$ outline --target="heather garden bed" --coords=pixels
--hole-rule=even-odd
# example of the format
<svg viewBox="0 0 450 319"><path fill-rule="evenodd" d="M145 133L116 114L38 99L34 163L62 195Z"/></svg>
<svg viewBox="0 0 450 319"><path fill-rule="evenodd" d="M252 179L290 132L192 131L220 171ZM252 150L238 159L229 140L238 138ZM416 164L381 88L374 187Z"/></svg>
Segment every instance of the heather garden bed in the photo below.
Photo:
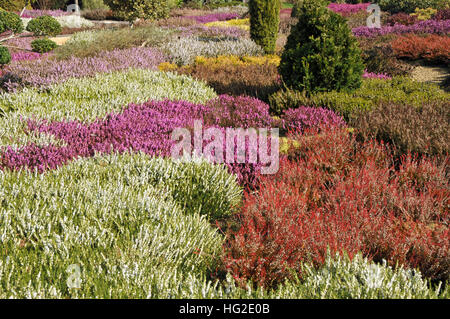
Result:
<svg viewBox="0 0 450 319"><path fill-rule="evenodd" d="M85 1L81 16L66 13L65 8L29 8L21 13L20 4L0 12L0 32L0 290L1 298L449 298L450 259L449 204L450 95L448 91L450 9L437 0L399 6L390 0L381 0L381 27L373 28L366 26L368 3L353 4L324 2L323 6L302 7L303 1L285 1L276 12L276 31L264 26L273 39L256 36L254 17L262 12L242 2L206 1L206 5L160 0L145 1L162 4L156 10L137 13L122 11L108 1ZM244 156L243 162L227 163L228 155L213 152L184 161L172 159L173 131L180 127L192 131L201 123L201 133L237 128L279 130L279 138L260 137L244 142L246 150L258 149L263 138L279 152L279 168L275 174L261 175L261 165ZM306 15L331 15L321 22L336 38L309 43L302 30L316 30ZM447 70L447 79L439 83L417 82L412 73L418 63ZM81 283L77 290L68 286L70 265L79 266ZM119 27L100 27L100 20L122 21ZM71 34L57 45L51 41L62 34ZM195 147L195 138L187 144Z"/></svg>

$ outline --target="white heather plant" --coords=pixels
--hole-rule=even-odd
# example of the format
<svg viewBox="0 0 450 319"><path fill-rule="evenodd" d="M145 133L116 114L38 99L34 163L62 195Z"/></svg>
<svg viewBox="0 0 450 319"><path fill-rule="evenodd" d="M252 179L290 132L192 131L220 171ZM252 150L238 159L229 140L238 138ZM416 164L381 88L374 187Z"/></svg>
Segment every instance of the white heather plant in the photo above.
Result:
<svg viewBox="0 0 450 319"><path fill-rule="evenodd" d="M210 57L216 57L222 55L249 56L258 56L264 54L263 49L250 39L244 38L231 38L227 37L223 38L199 37L188 37L186 38L181 38L170 42L162 46L162 49L171 57L173 62L179 65L187 65L194 62L195 57L199 56Z"/></svg>
<svg viewBox="0 0 450 319"><path fill-rule="evenodd" d="M226 201L216 207L216 214L226 213L227 203L239 201L240 191L233 177L226 172L224 167L198 161L182 164L167 160L151 158L144 154L113 155L83 159L44 174L35 174L28 171L8 171L0 173L0 243L2 248L0 254L0 298L28 298L69 297L98 298L166 298L190 295L192 283L203 284L207 271L220 252L223 239L217 230L199 212L210 206L202 206L204 198L212 204ZM67 267L73 263L81 267L81 290L67 288ZM196 199L183 187L177 188L184 183L189 183L196 193ZM192 202L189 208L179 205L195 199L198 207ZM211 183L206 189L205 183Z"/></svg>
<svg viewBox="0 0 450 319"><path fill-rule="evenodd" d="M9 146L17 147L28 143L48 139L34 134L28 135L23 132L24 120L29 118L55 120L69 120L92 121L99 117L103 117L110 112L118 112L130 103L143 103L150 100L161 100L165 99L178 100L184 100L195 103L203 103L217 96L213 89L209 87L203 82L195 80L188 76L140 69L131 70L106 74L99 74L91 78L69 79L65 83L53 85L44 91L34 88L27 88L20 92L14 94L10 93L0 93L0 113L5 112L4 116L0 118L0 147Z"/></svg>

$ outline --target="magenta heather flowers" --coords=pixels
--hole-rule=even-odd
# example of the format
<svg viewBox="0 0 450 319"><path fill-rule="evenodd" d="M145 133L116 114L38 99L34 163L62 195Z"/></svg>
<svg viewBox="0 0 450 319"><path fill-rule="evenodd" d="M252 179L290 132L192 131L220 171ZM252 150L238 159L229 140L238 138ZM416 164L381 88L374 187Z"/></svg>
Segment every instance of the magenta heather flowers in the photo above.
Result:
<svg viewBox="0 0 450 319"><path fill-rule="evenodd" d="M393 34L416 33L446 34L450 32L450 20L427 20L425 21L421 21L412 25L406 25L396 24L393 26L383 26L380 28L372 28L364 26L353 28L352 31L355 36L362 37L373 37L381 35Z"/></svg>
<svg viewBox="0 0 450 319"><path fill-rule="evenodd" d="M312 128L326 127L330 128L335 127L345 127L346 124L343 118L335 113L331 110L323 108L310 107L300 106L299 108L291 109L286 110L281 118L283 123L283 127L288 130L297 130L301 131Z"/></svg>
<svg viewBox="0 0 450 319"><path fill-rule="evenodd" d="M16 61L30 61L39 59L42 55L41 54L36 52L22 51L17 51L19 52L15 52L11 53L11 57L13 62Z"/></svg>
<svg viewBox="0 0 450 319"><path fill-rule="evenodd" d="M386 74L382 73L377 73L367 72L367 70L365 70L362 76L363 78L378 79L383 79L388 80L392 79L392 77Z"/></svg>
<svg viewBox="0 0 450 319"><path fill-rule="evenodd" d="M120 113L112 113L91 123L84 123L76 121L49 122L45 120L37 121L31 119L27 121L28 131L48 134L64 142L64 146L49 145L45 146L30 144L16 150L10 147L0 151L0 168L16 169L27 168L41 172L50 169L54 169L78 157L90 157L98 153L108 154L112 152L141 151L153 156L170 156L172 147L177 141L172 141L172 132L177 128L186 128L190 130L194 127L194 120L200 120L204 128L215 127L224 133L226 129L207 121L202 117L213 114L209 119L217 119L217 123L222 123L219 112L215 107L221 103L225 110L223 114L227 121L231 121L233 114L238 115L234 125L265 124L270 121L266 105L258 100L246 97L233 98L226 96L222 96L206 105L195 104L184 101L152 101L139 105L131 104ZM258 151L259 140L245 140L245 148L248 152L244 163L231 163L227 164L231 172L235 173L242 185L249 186L256 182L261 164L251 162L248 157L249 150ZM250 112L249 118L243 113ZM209 141L204 140L204 148ZM236 159L238 149L234 152ZM249 107L243 104L250 103Z"/></svg>
<svg viewBox="0 0 450 319"><path fill-rule="evenodd" d="M331 10L336 13L342 14L343 15L347 15L360 12L361 11L366 11L370 3L350 4L342 3L344 4L336 3L330 3L328 7Z"/></svg>
<svg viewBox="0 0 450 319"><path fill-rule="evenodd" d="M139 47L135 48L103 52L101 56L82 58L73 57L69 60L57 61L50 58L44 58L31 62L24 62L24 61L13 63L9 66L9 71L21 77L25 83L32 86L39 87L62 82L73 77L77 78L95 75L97 73L104 73L132 68L156 69L158 65L166 60L165 55L156 49Z"/></svg>
<svg viewBox="0 0 450 319"><path fill-rule="evenodd" d="M255 98L244 96L233 97L226 95L221 95L217 98L210 101L207 105L210 109L207 115L205 115L205 121L213 125L217 125L223 127L262 128L271 126L272 119L269 113L269 105Z"/></svg>

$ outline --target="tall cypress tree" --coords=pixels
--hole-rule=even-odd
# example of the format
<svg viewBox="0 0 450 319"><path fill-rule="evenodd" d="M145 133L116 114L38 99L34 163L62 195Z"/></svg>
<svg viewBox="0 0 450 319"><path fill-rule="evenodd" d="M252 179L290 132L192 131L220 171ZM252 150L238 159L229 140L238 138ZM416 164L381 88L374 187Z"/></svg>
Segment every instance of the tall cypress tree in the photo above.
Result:
<svg viewBox="0 0 450 319"><path fill-rule="evenodd" d="M249 0L250 26L250 32L252 40L263 48L267 54L271 54L275 52L279 26L281 5L280 0Z"/></svg>

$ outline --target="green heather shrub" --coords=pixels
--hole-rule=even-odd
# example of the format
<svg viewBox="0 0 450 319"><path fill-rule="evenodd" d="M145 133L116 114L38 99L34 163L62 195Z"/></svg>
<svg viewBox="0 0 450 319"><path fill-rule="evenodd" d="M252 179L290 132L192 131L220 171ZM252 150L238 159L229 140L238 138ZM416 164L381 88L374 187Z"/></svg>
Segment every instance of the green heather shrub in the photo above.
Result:
<svg viewBox="0 0 450 319"><path fill-rule="evenodd" d="M12 12L0 11L0 33L2 33L6 31L11 31L16 34L20 33L23 31L24 27L22 21L19 16L15 13Z"/></svg>
<svg viewBox="0 0 450 319"><path fill-rule="evenodd" d="M47 36L45 35L54 36L59 34L62 32L62 28L59 22L54 18L50 16L43 16L32 19L27 25L26 31L33 32L35 36Z"/></svg>
<svg viewBox="0 0 450 319"><path fill-rule="evenodd" d="M63 45L58 47L54 52L55 56L59 59L69 59L73 56L82 58L97 55L104 51L111 51L117 49L125 49L133 47L137 47L142 45L151 46L158 46L171 40L173 31L152 26L143 26L145 27L125 28L108 30L84 31L76 33Z"/></svg>
<svg viewBox="0 0 450 319"><path fill-rule="evenodd" d="M281 77L288 87L298 90L305 91L309 94L316 92L337 90L338 91L357 89L361 84L361 78L364 68L359 47L346 22L345 18L327 9L324 3L307 0L299 10L299 22L292 29L283 52L279 69Z"/></svg>
<svg viewBox="0 0 450 319"><path fill-rule="evenodd" d="M448 0L380 0L378 3L380 7L383 11L387 11L391 13L397 13L401 12L408 13L413 13L416 8L422 9L431 8L438 9L443 8L448 5Z"/></svg>
<svg viewBox="0 0 450 319"><path fill-rule="evenodd" d="M14 147L32 142L47 145L48 137L40 135L26 134L23 129L23 122L20 117L27 119L33 117L37 119L45 119L58 121L67 120L93 121L97 118L103 117L112 112L118 112L130 103L143 103L149 100L184 100L195 103L203 103L217 96L215 92L204 83L187 76L139 69L105 74L99 74L91 78L70 79L61 84L53 85L44 90L27 88L20 92L14 94L4 93L0 94L0 113L5 112L4 116L0 118L0 147L10 145Z"/></svg>
<svg viewBox="0 0 450 319"><path fill-rule="evenodd" d="M170 187L171 180L164 180L156 189L149 181L154 180L154 170L159 164L172 166L170 170L177 171L177 164L164 164L162 160L149 158L145 155L130 155L124 154L80 160L45 174L35 174L24 171L16 172L0 172L1 190L0 222L2 229L0 259L0 298L153 298L188 297L194 281L202 283L220 253L223 239L204 217L197 213L188 213L167 193L161 190ZM68 289L67 282L71 273L66 270L71 265L78 265L81 269L81 289ZM201 180L201 176L178 175L174 172L171 176ZM215 168L210 164L201 164L203 169L209 165L209 170L223 170L219 167ZM197 189L199 195L203 190Z"/></svg>
<svg viewBox="0 0 450 319"><path fill-rule="evenodd" d="M249 5L250 21L250 35L252 40L257 44L261 46L267 54L273 54L275 51L280 19L280 9L281 5L280 0L250 0L248 4Z"/></svg>
<svg viewBox="0 0 450 319"><path fill-rule="evenodd" d="M35 52L42 53L46 53L51 51L57 47L57 44L53 41L47 38L43 38L45 39L37 39L31 42L31 46L33 51Z"/></svg>
<svg viewBox="0 0 450 319"><path fill-rule="evenodd" d="M154 20L163 18L167 18L169 14L169 5L167 0L104 0L104 3L120 16L131 22L138 18Z"/></svg>
<svg viewBox="0 0 450 319"><path fill-rule="evenodd" d="M433 155L444 156L450 153L450 147L449 143L450 139L450 101L447 96L447 100L439 103L434 102L423 103L417 107L413 107L399 103L383 102L371 111L358 113L349 124L356 129L359 137L366 141L375 138L391 144L397 157L409 152L424 155Z"/></svg>
<svg viewBox="0 0 450 319"><path fill-rule="evenodd" d="M8 64L11 60L11 55L9 51L6 47L2 46L0 46L0 65L3 65L1 66Z"/></svg>
<svg viewBox="0 0 450 319"><path fill-rule="evenodd" d="M339 92L334 91L318 93L307 97L304 93L291 90L280 91L271 96L270 103L273 110L277 112L290 108L296 108L303 105L308 106L326 107L335 111L343 115L347 120L352 117L358 112L370 110L381 101L404 104L413 107L419 107L424 103L432 102L443 103L449 100L450 94L445 92L436 85L424 83L420 83L405 77L396 77L391 80L373 79L364 79L362 86L353 93Z"/></svg>

